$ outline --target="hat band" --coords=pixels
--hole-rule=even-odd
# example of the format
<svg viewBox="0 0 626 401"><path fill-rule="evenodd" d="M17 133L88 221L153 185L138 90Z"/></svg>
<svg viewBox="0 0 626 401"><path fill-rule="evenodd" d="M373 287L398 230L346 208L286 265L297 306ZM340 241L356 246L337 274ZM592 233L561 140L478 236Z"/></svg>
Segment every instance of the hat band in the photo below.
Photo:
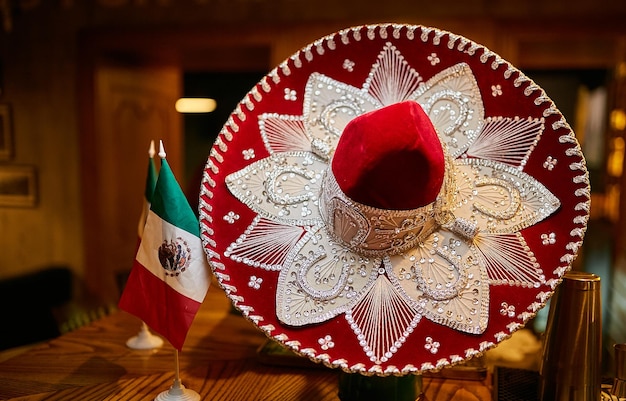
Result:
<svg viewBox="0 0 626 401"><path fill-rule="evenodd" d="M424 240L439 227L438 220L436 214L435 202L415 209L405 210L390 210L376 208L362 204L351 199L341 190L330 167L326 171L322 185L320 211L328 232L332 239L359 254L369 256L380 256L398 254L416 246L420 242Z"/></svg>

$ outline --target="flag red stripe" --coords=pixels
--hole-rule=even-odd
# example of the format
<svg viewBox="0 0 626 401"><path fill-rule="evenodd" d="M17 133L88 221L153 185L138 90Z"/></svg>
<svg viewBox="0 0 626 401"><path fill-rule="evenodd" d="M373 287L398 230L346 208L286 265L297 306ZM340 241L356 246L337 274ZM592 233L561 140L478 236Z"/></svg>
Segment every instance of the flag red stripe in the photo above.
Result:
<svg viewBox="0 0 626 401"><path fill-rule="evenodd" d="M185 296L176 291L138 262L135 261L119 303L120 308L140 318L152 329L167 339L176 349L181 350L188 330L201 304L196 301Z"/></svg>

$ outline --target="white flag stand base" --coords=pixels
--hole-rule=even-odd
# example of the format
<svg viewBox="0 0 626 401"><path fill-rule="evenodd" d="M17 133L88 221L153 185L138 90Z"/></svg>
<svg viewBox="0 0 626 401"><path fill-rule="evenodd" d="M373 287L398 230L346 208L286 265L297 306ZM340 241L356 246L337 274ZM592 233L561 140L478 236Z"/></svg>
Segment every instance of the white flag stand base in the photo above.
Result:
<svg viewBox="0 0 626 401"><path fill-rule="evenodd" d="M174 381L172 385L169 390L161 392L155 399L154 401L200 401L200 395L196 392L190 389L185 388L185 386L181 383L179 371L179 353L177 349L175 351L175 376Z"/></svg>
<svg viewBox="0 0 626 401"><path fill-rule="evenodd" d="M155 401L200 401L200 395L196 392L190 389L185 388L181 383L180 379L175 379L173 384L170 389L159 394L155 399Z"/></svg>
<svg viewBox="0 0 626 401"><path fill-rule="evenodd" d="M163 344L163 340L158 336L152 334L145 323L142 323L142 327L139 333L135 336L127 340L126 344L130 349L145 350L149 349L160 348Z"/></svg>

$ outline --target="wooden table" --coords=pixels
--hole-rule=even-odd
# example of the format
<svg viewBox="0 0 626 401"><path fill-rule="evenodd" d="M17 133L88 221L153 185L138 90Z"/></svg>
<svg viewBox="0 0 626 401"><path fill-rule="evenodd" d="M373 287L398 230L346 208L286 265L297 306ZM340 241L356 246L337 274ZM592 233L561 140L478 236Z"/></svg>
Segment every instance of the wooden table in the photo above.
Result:
<svg viewBox="0 0 626 401"><path fill-rule="evenodd" d="M39 345L0 363L0 400L79 400L83 401L122 400L131 401L150 400L171 386L174 376L175 351L167 342L161 349L146 351L130 350L124 343L139 331L141 322L132 315L120 311L44 344ZM317 401L338 400L338 371L320 366L304 367L287 367L263 363L256 352L266 341L266 337L254 325L237 314L231 313L229 300L217 286L212 286L192 326L180 357L180 377L185 386L196 391L206 400L313 400ZM426 398L430 401L492 401L489 378L482 381L424 378L423 385Z"/></svg>

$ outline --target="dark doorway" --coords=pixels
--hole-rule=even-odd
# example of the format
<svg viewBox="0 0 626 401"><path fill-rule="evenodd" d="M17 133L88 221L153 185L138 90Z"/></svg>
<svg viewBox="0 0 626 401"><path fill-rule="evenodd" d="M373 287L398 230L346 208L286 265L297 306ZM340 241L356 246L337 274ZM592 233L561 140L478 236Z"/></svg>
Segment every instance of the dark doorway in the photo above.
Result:
<svg viewBox="0 0 626 401"><path fill-rule="evenodd" d="M197 204L202 173L212 146L217 136L237 105L244 97L259 81L267 72L188 72L183 74L183 96L192 98L205 97L215 99L217 104L216 109L211 113L183 114L185 144L185 175L187 179L187 192L190 203L193 207Z"/></svg>

